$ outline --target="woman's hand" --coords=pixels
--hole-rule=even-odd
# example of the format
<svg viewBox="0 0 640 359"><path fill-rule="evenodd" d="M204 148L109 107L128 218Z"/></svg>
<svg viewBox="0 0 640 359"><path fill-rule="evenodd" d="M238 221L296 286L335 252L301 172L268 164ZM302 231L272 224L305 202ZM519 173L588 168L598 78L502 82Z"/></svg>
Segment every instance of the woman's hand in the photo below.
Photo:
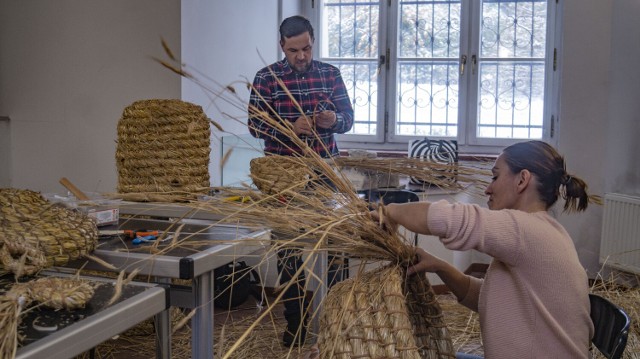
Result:
<svg viewBox="0 0 640 359"><path fill-rule="evenodd" d="M448 264L441 259L427 252L421 248L416 247L416 261L411 265L407 269L407 274L411 275L415 273L421 273L428 272L433 273L441 270Z"/></svg>
<svg viewBox="0 0 640 359"><path fill-rule="evenodd" d="M381 228L393 233L397 231L398 225L393 219L390 215L390 211L391 211L394 204L390 204L386 206L381 203L377 204L375 209L370 212L371 215L374 220L377 221Z"/></svg>

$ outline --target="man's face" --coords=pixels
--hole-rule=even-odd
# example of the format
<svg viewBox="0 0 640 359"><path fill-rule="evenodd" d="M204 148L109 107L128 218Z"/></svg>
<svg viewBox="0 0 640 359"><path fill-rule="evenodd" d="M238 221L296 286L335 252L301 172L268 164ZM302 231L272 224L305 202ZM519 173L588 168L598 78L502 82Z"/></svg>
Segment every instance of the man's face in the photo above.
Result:
<svg viewBox="0 0 640 359"><path fill-rule="evenodd" d="M280 42L281 47L290 66L297 72L305 72L310 68L312 59L312 51L313 41L308 32L306 32L299 35L290 37Z"/></svg>

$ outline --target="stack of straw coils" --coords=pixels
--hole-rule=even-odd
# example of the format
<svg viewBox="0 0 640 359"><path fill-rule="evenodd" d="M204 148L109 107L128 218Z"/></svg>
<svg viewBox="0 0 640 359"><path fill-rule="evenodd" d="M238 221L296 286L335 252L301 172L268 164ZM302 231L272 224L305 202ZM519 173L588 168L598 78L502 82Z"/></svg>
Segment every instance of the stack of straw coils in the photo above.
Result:
<svg viewBox="0 0 640 359"><path fill-rule="evenodd" d="M152 99L138 101L125 108L117 128L118 136L116 154L116 162L118 173L118 193L179 193L184 199L184 193L206 193L210 185L209 180L210 128L209 121L201 107L184 101L172 99Z"/></svg>
<svg viewBox="0 0 640 359"><path fill-rule="evenodd" d="M46 267L66 265L70 261L81 257L93 251L97 243L98 235L97 225L93 219L80 212L49 202L37 192L11 188L2 188L0 192L0 261L5 270L15 273L19 276L33 274Z"/></svg>
<svg viewBox="0 0 640 359"><path fill-rule="evenodd" d="M305 188L310 177L308 164L300 163L305 159L300 157L296 157L273 155L255 158L250 161L250 176L253 182L260 191L265 194L270 195L292 193L296 193Z"/></svg>
<svg viewBox="0 0 640 359"><path fill-rule="evenodd" d="M318 343L321 358L449 358L455 358L455 353L443 315L434 293L425 276L415 275L408 278L404 278L404 270L395 266L385 266L339 283L332 287L323 303Z"/></svg>

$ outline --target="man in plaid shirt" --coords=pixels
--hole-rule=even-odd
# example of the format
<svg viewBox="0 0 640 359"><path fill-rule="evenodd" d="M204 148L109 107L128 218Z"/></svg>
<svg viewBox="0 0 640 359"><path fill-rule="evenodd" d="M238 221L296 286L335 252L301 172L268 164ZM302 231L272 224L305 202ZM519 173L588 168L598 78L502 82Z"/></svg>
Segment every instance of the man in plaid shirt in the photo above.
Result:
<svg viewBox="0 0 640 359"><path fill-rule="evenodd" d="M251 135L265 140L265 154L290 155L302 154L302 150L294 144L289 135L280 131L265 121L264 114L277 121L286 121L295 134L302 139L324 159L340 154L333 134L347 132L352 128L354 112L338 67L329 64L313 60L312 51L314 40L313 29L309 21L301 16L293 16L284 20L280 27L280 44L285 55L284 59L260 70L256 74L250 96L248 125ZM283 334L283 344L289 347L302 345L305 341L309 305L305 293L305 275L303 270L294 283L283 293L284 315L287 322L287 327ZM277 269L283 286L290 281L303 263L299 250L292 248L286 248L278 251ZM346 272L347 258L341 264L330 255L327 277L329 286L341 280Z"/></svg>
<svg viewBox="0 0 640 359"><path fill-rule="evenodd" d="M258 113L265 113L275 120L289 122L297 136L304 139L308 145L323 157L331 157L338 154L334 133L344 133L352 129L354 111L339 69L333 65L313 60L312 49L314 41L313 28L307 19L301 16L293 16L284 20L280 27L280 45L285 55L284 59L262 69L256 73L250 97L248 126L253 137L265 139L265 154L290 155L303 152L294 144L288 136L262 120Z"/></svg>

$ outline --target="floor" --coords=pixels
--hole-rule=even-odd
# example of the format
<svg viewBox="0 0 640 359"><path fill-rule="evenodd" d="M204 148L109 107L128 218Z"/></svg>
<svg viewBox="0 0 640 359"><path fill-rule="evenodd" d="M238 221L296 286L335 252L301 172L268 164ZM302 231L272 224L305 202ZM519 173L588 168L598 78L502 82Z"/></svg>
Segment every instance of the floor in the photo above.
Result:
<svg viewBox="0 0 640 359"><path fill-rule="evenodd" d="M221 353L228 354L238 339L252 326L252 330L242 342L228 358L252 359L257 358L304 358L310 351L315 338L310 337L302 348L288 349L281 344L282 332L285 326L282 305L276 305L271 313L266 313L265 307L260 308L251 296L246 302L231 311L217 310L214 317L215 329L215 345L214 352L215 358L222 358ZM132 358L155 358L154 330L152 321L146 321L96 348L93 358L127 359ZM470 353L482 355L482 347L479 341L479 330L477 330L477 318L469 311L459 305L449 295L441 295L439 300L447 319L454 347ZM188 323L172 335L172 358L191 358L190 337L191 333ZM188 313L172 308L172 324L179 327ZM92 358L89 352L77 358ZM261 321L256 320L263 317Z"/></svg>

